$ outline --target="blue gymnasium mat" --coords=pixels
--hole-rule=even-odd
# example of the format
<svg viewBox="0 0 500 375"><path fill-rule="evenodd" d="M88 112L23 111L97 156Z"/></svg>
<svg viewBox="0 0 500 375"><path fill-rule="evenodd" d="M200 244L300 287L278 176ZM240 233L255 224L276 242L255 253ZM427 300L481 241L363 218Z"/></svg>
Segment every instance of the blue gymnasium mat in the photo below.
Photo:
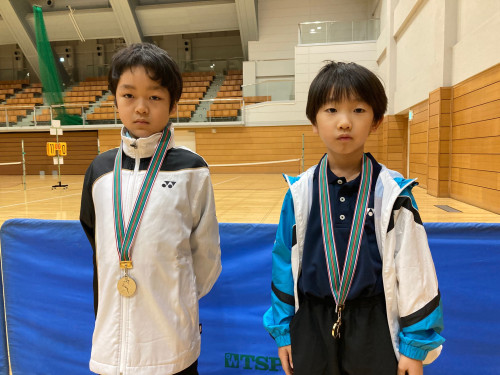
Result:
<svg viewBox="0 0 500 375"><path fill-rule="evenodd" d="M0 375L8 375L9 373L8 353L7 348L6 335L5 318L4 320L5 313L4 309L3 298L0 302ZM0 290L3 290L3 283L0 277Z"/></svg>
<svg viewBox="0 0 500 375"><path fill-rule="evenodd" d="M8 334L13 374L57 375L62 374L91 374L88 369L93 325L92 268L92 251L78 222L17 219L5 222L0 232ZM497 318L500 307L500 224L455 224L433 223L425 225L437 270L443 300L445 329L443 334L447 340L442 354L435 363L425 369L425 375L487 375L500 374L498 355L500 351L500 325ZM199 372L203 375L283 373L280 367L274 342L262 327L262 315L269 305L271 276L271 251L277 226L261 224L220 224L223 271L212 292L200 301L200 319L203 325L202 352L199 362ZM0 367L0 374L5 367L6 354L5 337L0 331Z"/></svg>
<svg viewBox="0 0 500 375"><path fill-rule="evenodd" d="M81 374L92 374L88 367L94 318L92 288L93 273L92 264L92 249L78 221L57 221L22 219L13 219L5 222L0 231L5 305L11 364L13 375L22 374L38 375Z"/></svg>

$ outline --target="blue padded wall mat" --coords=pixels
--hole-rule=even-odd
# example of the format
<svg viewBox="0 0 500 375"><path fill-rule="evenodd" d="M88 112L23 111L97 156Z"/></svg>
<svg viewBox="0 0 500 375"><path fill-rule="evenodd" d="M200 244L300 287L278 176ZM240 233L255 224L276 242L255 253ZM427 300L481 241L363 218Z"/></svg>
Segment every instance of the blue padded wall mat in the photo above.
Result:
<svg viewBox="0 0 500 375"><path fill-rule="evenodd" d="M3 299L0 302L0 375L9 375L8 351L6 337L6 332L5 321L4 317L5 315ZM3 290L3 283L0 277L0 290L4 291Z"/></svg>
<svg viewBox="0 0 500 375"><path fill-rule="evenodd" d="M88 367L93 326L92 269L92 251L78 221L8 220L0 231L7 322L13 374L90 374ZM424 371L428 375L487 375L500 374L498 355L500 351L500 326L498 322L500 273L500 224L450 223L434 223L425 225L437 270L443 302L445 329L443 333L446 339L442 355ZM220 224L223 271L212 291L200 301L200 320L203 325L202 352L199 362L200 374L246 374L281 373L275 344L262 326L262 314L270 306L271 253L277 225L253 224Z"/></svg>
<svg viewBox="0 0 500 375"><path fill-rule="evenodd" d="M92 374L88 368L94 319L92 290L92 249L78 221L57 221L22 219L15 219L4 222L1 232L2 258L7 327L12 370L13 374L34 374L38 375L61 374L87 375Z"/></svg>

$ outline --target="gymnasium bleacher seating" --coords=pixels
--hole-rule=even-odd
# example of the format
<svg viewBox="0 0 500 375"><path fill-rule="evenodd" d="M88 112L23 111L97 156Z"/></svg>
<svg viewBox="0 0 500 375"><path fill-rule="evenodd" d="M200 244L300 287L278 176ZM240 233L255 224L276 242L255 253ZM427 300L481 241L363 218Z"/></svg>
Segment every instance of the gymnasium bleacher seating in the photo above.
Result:
<svg viewBox="0 0 500 375"><path fill-rule="evenodd" d="M186 122L190 121L191 117L213 81L215 76L215 72L210 71L208 72L186 72L182 74L183 82L183 90L177 108L172 111L171 117L174 121L181 122ZM98 107L94 108L93 113L87 114L86 119L89 123L113 123L119 119L119 115L114 105L114 96L109 95L105 101L102 101Z"/></svg>
<svg viewBox="0 0 500 375"><path fill-rule="evenodd" d="M40 84L36 84L30 85L29 80L12 80L8 81L0 81L0 101L3 101L0 105L0 126L13 125L33 111L35 106L43 105L42 89Z"/></svg>
<svg viewBox="0 0 500 375"><path fill-rule="evenodd" d="M85 122L93 124L109 124L119 122L119 115L114 104L114 98L108 91L107 77L90 77L79 83L63 93L64 106L66 113L85 117ZM55 109L43 107L42 87L41 83L30 84L28 80L17 80L15 81L0 81L0 126L4 126L8 123L10 127L35 111L35 120L37 125L48 125L53 117ZM242 85L243 81L242 70L229 70L206 115L209 121L236 121L241 115L242 106L263 102L272 100L270 96L251 96L243 97ZM182 72L183 88L180 100L176 108L171 114L173 122L189 122L209 89L216 76L216 72ZM107 95L106 100L101 99Z"/></svg>
<svg viewBox="0 0 500 375"><path fill-rule="evenodd" d="M119 114L114 104L115 98L111 93L105 100L101 102L99 106L94 108L93 113L87 114L86 119L89 123L99 123L103 124L110 123L115 123L115 120L119 120Z"/></svg>
<svg viewBox="0 0 500 375"><path fill-rule="evenodd" d="M177 107L177 111L173 111L171 114L172 118L178 119L178 122L185 122L189 121L196 110L200 102L204 97L215 77L215 72L211 71L207 71L205 72L186 72L182 73L183 85L183 89L181 97Z"/></svg>
<svg viewBox="0 0 500 375"><path fill-rule="evenodd" d="M235 121L240 114L241 116L241 109L243 101L241 85L242 85L242 70L229 70L227 75L217 94L216 98L210 106L210 108L207 112L207 119L219 121Z"/></svg>
<svg viewBox="0 0 500 375"><path fill-rule="evenodd" d="M242 70L230 70L227 75L218 93L216 98L211 105L209 111L207 111L207 117L212 120L213 119L217 121L236 121L241 114L242 105L249 105L269 101L271 101L271 96L243 96L242 86L243 82L243 77Z"/></svg>
<svg viewBox="0 0 500 375"><path fill-rule="evenodd" d="M84 110L88 109L93 104L103 96L108 89L107 77L88 77L85 81L81 82L64 93L64 104L65 112L69 114L81 116ZM36 122L42 124L50 124L52 117L50 108L43 108L41 114L36 114Z"/></svg>

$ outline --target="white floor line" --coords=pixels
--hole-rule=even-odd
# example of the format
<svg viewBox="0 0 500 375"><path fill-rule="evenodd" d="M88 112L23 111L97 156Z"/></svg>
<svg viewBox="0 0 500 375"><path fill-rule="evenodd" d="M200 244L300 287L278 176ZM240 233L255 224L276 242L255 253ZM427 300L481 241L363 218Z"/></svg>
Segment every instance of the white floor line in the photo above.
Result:
<svg viewBox="0 0 500 375"><path fill-rule="evenodd" d="M232 181L236 179L241 178L241 176L239 176L223 181L219 182L215 184L212 185L214 186L228 182Z"/></svg>
<svg viewBox="0 0 500 375"><path fill-rule="evenodd" d="M0 209L12 207L17 206L26 205L38 202L48 201L51 200L64 198L74 196L81 195L81 193L76 193L74 194L70 194L68 195L55 197L37 200L18 203L10 205L0 206Z"/></svg>

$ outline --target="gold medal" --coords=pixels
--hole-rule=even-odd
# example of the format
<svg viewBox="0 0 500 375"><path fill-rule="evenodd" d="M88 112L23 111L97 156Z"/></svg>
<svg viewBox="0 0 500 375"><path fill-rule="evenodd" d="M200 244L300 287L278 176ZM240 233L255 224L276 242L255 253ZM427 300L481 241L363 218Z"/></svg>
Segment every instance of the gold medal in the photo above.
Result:
<svg viewBox="0 0 500 375"><path fill-rule="evenodd" d="M132 297L136 291L136 284L134 280L128 276L128 270L133 268L131 253L137 231L140 225L143 213L157 176L165 159L172 138L172 134L169 123L164 129L150 162L135 203L132 210L128 225L125 225L123 217L122 202L121 178L122 170L122 157L123 141L116 155L113 171L113 212L115 225L116 247L120 265L120 269L124 269L124 276L118 280L117 287L120 294L125 297Z"/></svg>
<svg viewBox="0 0 500 375"><path fill-rule="evenodd" d="M127 275L123 277L118 281L117 288L120 294L125 297L129 297L133 296L136 290L136 284L134 280Z"/></svg>
<svg viewBox="0 0 500 375"><path fill-rule="evenodd" d="M344 307L343 305L339 305L337 308L337 321L333 324L332 331L332 336L337 339L340 338L340 329L342 322L342 311Z"/></svg>

